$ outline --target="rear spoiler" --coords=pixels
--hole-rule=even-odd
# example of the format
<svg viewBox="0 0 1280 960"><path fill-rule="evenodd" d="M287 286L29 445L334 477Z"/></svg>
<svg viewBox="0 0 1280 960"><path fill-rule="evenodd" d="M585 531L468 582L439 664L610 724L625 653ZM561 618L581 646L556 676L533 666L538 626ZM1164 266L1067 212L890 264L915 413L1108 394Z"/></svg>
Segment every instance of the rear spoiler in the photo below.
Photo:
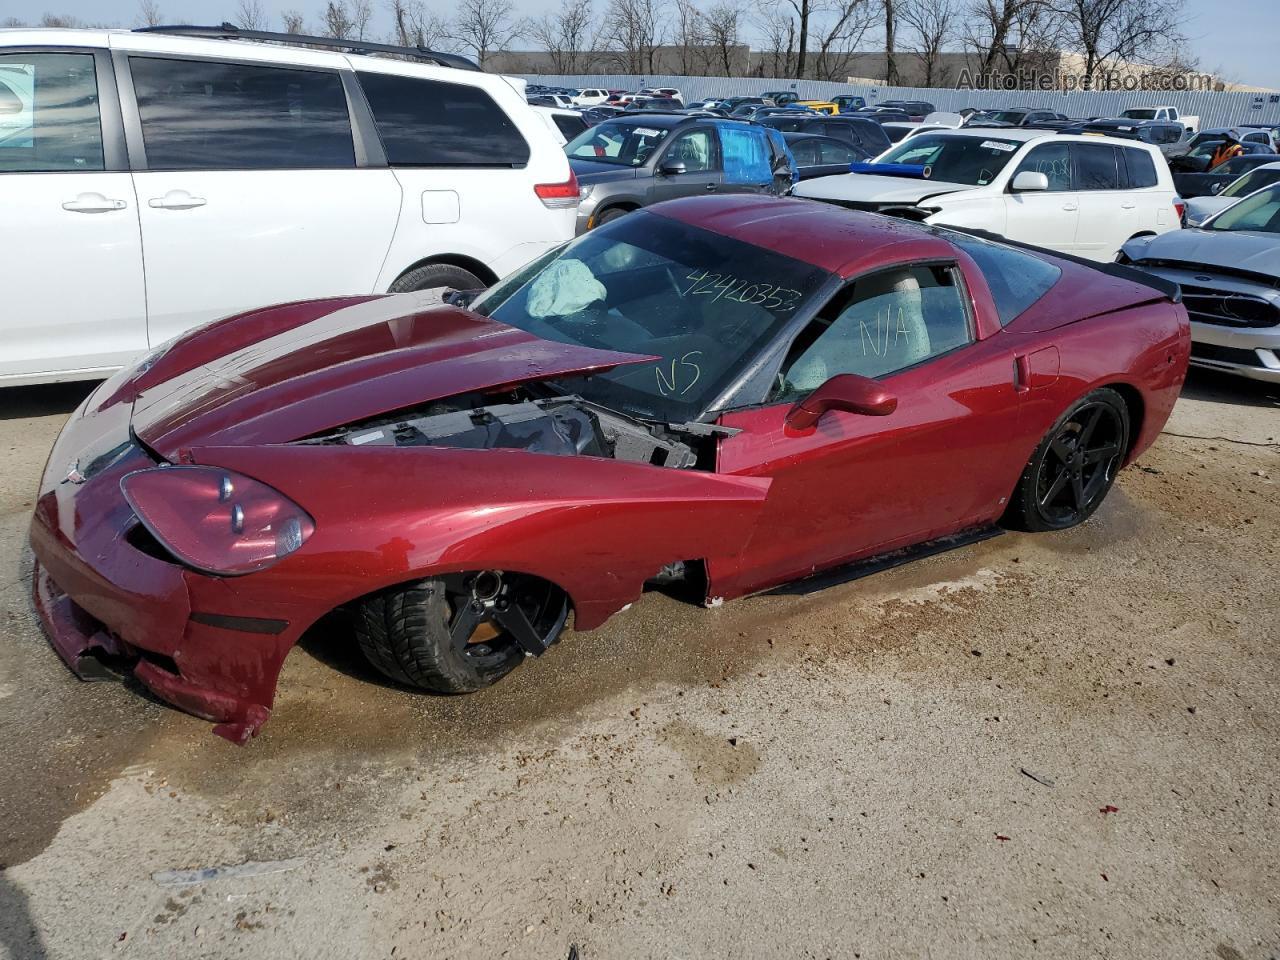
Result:
<svg viewBox="0 0 1280 960"><path fill-rule="evenodd" d="M978 229L939 225L936 229L954 232L1057 259L1093 269L1118 279L1142 285L1154 290L1173 303L1182 303L1182 293L1180 284L1132 267L1114 263L1103 263L1009 239L992 232Z"/></svg>

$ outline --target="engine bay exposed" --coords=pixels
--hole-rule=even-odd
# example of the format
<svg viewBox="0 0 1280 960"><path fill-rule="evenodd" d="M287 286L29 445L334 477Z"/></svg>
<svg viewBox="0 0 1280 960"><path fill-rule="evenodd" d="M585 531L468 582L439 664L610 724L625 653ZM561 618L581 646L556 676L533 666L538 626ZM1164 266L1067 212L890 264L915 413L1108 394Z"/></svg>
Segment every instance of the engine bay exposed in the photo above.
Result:
<svg viewBox="0 0 1280 960"><path fill-rule="evenodd" d="M737 430L703 423L656 424L634 419L573 396L536 397L523 391L511 395L506 402L493 402L493 395L470 394L438 401L421 408L356 424L299 442L349 446L448 447L471 449L515 449L560 456L581 456L607 458L677 469L714 469L714 437L732 434Z"/></svg>

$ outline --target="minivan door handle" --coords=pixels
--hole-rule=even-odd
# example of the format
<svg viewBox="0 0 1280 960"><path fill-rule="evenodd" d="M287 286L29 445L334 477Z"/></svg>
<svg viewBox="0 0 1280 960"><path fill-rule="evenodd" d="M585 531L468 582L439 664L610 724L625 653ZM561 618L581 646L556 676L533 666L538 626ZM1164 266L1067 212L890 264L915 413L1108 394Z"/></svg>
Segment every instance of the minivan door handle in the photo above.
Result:
<svg viewBox="0 0 1280 960"><path fill-rule="evenodd" d="M1063 203L1062 210L1068 212L1074 212L1078 210L1078 204L1074 202Z"/></svg>
<svg viewBox="0 0 1280 960"><path fill-rule="evenodd" d="M184 210L202 206L208 203L206 199L193 196L182 190L173 190L166 193L163 197L150 199L147 204L153 208L161 209Z"/></svg>
<svg viewBox="0 0 1280 960"><path fill-rule="evenodd" d="M1121 203L1121 208L1127 210L1135 209L1137 205L1134 201L1127 201Z"/></svg>
<svg viewBox="0 0 1280 960"><path fill-rule="evenodd" d="M124 200L108 198L98 193L81 193L74 200L62 203L62 209L70 212L85 213L98 213L115 211L126 208L127 204Z"/></svg>

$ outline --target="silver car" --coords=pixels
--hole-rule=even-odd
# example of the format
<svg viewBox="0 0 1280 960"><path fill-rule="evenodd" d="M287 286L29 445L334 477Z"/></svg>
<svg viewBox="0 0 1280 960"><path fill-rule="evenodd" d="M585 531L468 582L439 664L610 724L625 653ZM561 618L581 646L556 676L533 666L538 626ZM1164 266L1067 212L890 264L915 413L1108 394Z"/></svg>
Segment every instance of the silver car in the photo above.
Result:
<svg viewBox="0 0 1280 960"><path fill-rule="evenodd" d="M1280 384L1280 182L1257 191L1204 221L1201 227L1131 240L1123 246L1117 260L1179 283L1192 325L1192 365Z"/></svg>
<svg viewBox="0 0 1280 960"><path fill-rule="evenodd" d="M1189 198L1186 202L1185 225L1191 227L1198 227L1211 216L1229 207L1257 190L1280 181L1280 161L1257 166L1242 175L1220 190L1209 195Z"/></svg>

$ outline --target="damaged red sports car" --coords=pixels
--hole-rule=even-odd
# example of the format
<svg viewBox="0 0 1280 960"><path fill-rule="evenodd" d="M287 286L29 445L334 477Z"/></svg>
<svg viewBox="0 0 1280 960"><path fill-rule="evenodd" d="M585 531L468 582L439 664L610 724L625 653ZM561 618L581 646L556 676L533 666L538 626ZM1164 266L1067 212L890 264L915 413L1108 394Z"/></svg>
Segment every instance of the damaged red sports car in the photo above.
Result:
<svg viewBox="0 0 1280 960"><path fill-rule="evenodd" d="M726 196L681 200L627 215L566 245L474 298L427 309L408 295L298 302L228 318L181 337L95 389L71 418L50 455L32 524L35 603L54 647L82 677L121 663L162 699L217 724L216 733L242 743L268 718L283 658L321 616L344 610L369 661L394 680L449 694L482 689L555 642L571 613L577 629L596 628L656 579L686 579L707 600L740 597L848 564L1006 524L1039 532L1079 524L1098 507L1118 473L1160 433L1182 384L1189 355L1189 324L1175 287L1120 267L1091 265L974 236L800 200Z"/></svg>

